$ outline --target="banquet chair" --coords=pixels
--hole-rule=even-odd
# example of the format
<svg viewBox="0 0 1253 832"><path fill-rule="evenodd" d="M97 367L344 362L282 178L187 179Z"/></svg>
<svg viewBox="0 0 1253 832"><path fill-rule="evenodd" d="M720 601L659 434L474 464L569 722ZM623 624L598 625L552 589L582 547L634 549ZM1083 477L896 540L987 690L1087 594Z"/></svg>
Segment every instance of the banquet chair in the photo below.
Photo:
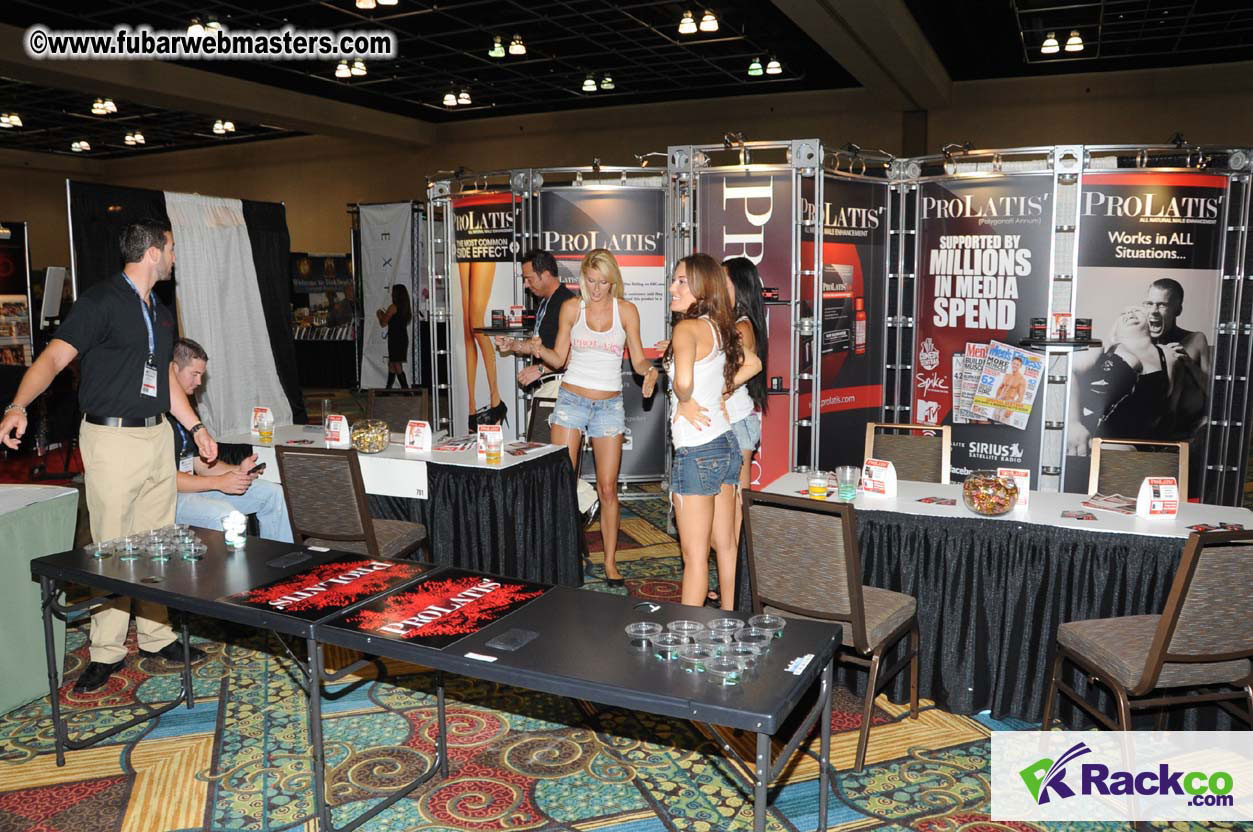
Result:
<svg viewBox="0 0 1253 832"><path fill-rule="evenodd" d="M1156 441L1137 439L1095 438L1090 442L1091 454L1088 493L1115 494L1135 498L1145 477L1176 477L1182 498L1188 496L1189 447L1187 442ZM1112 445L1132 446L1131 450L1103 447Z"/></svg>
<svg viewBox="0 0 1253 832"><path fill-rule="evenodd" d="M860 771L864 765L876 693L909 663L910 671L910 719L918 718L919 633L914 596L861 584L861 565L855 530L855 515L853 506L743 490L743 518L753 611L843 623L842 650L837 653L837 660L869 669L854 767ZM885 655L908 633L908 653L888 670L881 670Z"/></svg>
<svg viewBox="0 0 1253 832"><path fill-rule="evenodd" d="M951 426L945 426L897 423L867 423L866 430L864 457L888 460L893 462L899 480L950 484ZM915 435L913 431L926 431L933 435Z"/></svg>
<svg viewBox="0 0 1253 832"><path fill-rule="evenodd" d="M1132 709L1159 708L1156 727L1163 728L1166 708L1212 701L1253 725L1253 556L1253 531L1194 533L1187 541L1162 614L1065 622L1059 628L1043 715L1044 731L1051 726L1056 695L1059 691L1104 726L1112 730L1130 730ZM1065 660L1112 691L1118 706L1117 722L1110 719L1061 678ZM1177 689L1210 688L1204 692L1188 694ZM1247 712L1240 711L1232 702L1244 700ZM1228 685L1242 690L1213 690Z"/></svg>
<svg viewBox="0 0 1253 832"><path fill-rule="evenodd" d="M276 456L295 541L301 545L319 546L376 557L398 558L410 555L417 551L426 536L425 527L420 523L370 518L357 452L353 449L325 449L276 446Z"/></svg>
<svg viewBox="0 0 1253 832"><path fill-rule="evenodd" d="M386 421L391 433L404 433L410 420L427 420L429 411L427 392L423 390L370 388L368 392L367 403L367 417Z"/></svg>

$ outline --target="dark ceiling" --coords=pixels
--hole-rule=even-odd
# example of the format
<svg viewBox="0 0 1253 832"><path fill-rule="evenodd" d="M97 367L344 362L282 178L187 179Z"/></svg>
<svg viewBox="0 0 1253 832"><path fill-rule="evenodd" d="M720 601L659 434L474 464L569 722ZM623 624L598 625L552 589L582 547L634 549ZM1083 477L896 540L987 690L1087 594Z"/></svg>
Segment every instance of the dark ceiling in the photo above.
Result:
<svg viewBox="0 0 1253 832"><path fill-rule="evenodd" d="M369 62L366 77L334 78L335 61L235 62L204 61L186 65L299 92L435 122L500 115L786 91L857 87L857 81L769 0L398 0L398 4L361 12L352 0L99 0L87 4L52 3L47 0L0 0L0 22L22 27L38 23L61 29L111 29L119 23L185 31L191 17L214 18L233 29L390 29L399 35L400 53L396 60ZM904 0L954 81L1248 60L1253 54L1253 3L1211 0ZM214 136L211 117L130 104L115 98L119 113L101 118L90 115L91 96L0 79L0 112L19 111L25 127L0 130L0 147L69 154L72 141L88 139L93 157L123 156L290 135L289 131L237 122L235 135ZM681 35L676 31L683 11L714 10L719 20L718 32ZM1084 52L1041 55L1039 46L1050 31L1064 43L1072 29L1086 42ZM528 49L526 56L488 57L494 35L507 43L516 32ZM783 65L783 74L748 77L748 63L776 55ZM474 103L449 109L441 103L446 92L469 91ZM148 142L142 147L123 144L126 131L141 128ZM595 93L580 89L590 73L599 83ZM612 75L615 90L598 88L605 73Z"/></svg>

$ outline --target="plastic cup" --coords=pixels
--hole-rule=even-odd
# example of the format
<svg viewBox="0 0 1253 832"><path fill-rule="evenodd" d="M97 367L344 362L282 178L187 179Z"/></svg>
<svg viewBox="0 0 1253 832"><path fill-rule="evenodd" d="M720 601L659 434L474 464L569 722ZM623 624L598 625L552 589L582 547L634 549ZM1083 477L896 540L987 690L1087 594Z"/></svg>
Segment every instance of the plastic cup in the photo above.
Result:
<svg viewBox="0 0 1253 832"><path fill-rule="evenodd" d="M768 649L771 642L774 636L774 632L752 627L747 627L738 631L735 635L736 642L755 646L763 652Z"/></svg>
<svg viewBox="0 0 1253 832"><path fill-rule="evenodd" d="M730 637L733 637L734 633L745 626L745 623L739 619L733 618L719 618L709 622L706 626L711 632L724 633Z"/></svg>
<svg viewBox="0 0 1253 832"><path fill-rule="evenodd" d="M733 633L715 631L707 629L694 635L694 642L712 649L715 653L720 654L730 645L733 643Z"/></svg>
<svg viewBox="0 0 1253 832"><path fill-rule="evenodd" d="M684 636L690 639L699 633L705 630L705 625L700 622L692 620L679 620L670 622L666 628L671 632Z"/></svg>
<svg viewBox="0 0 1253 832"><path fill-rule="evenodd" d="M192 561L202 560L207 549L206 544L196 541L182 544L179 548L180 553L183 560Z"/></svg>
<svg viewBox="0 0 1253 832"><path fill-rule="evenodd" d="M835 471L838 493L838 499L843 502L850 502L856 498L857 488L860 477L860 468L853 466L840 466Z"/></svg>
<svg viewBox="0 0 1253 832"><path fill-rule="evenodd" d="M125 562L131 562L140 559L143 542L141 538L137 535L133 535L128 537L120 539L117 546L119 560Z"/></svg>
<svg viewBox="0 0 1253 832"><path fill-rule="evenodd" d="M92 558L101 560L106 559L112 556L111 548L114 541L102 541L90 544L86 549Z"/></svg>
<svg viewBox="0 0 1253 832"><path fill-rule="evenodd" d="M664 632L652 638L653 650L653 655L661 661L666 662L674 661L679 657L680 649L685 645L691 643L688 637L671 632Z"/></svg>
<svg viewBox="0 0 1253 832"><path fill-rule="evenodd" d="M679 665L686 672L699 673L704 672L706 662L716 659L718 654L716 650L706 645L698 643L689 643L679 648Z"/></svg>
<svg viewBox="0 0 1253 832"><path fill-rule="evenodd" d="M811 499L822 500L826 500L828 493L828 478L826 472L815 472L808 478L808 495Z"/></svg>
<svg viewBox="0 0 1253 832"><path fill-rule="evenodd" d="M258 418L257 425L259 436L260 444L267 445L272 444L273 438L274 423L273 416L269 414L264 414Z"/></svg>
<svg viewBox="0 0 1253 832"><path fill-rule="evenodd" d="M780 616L769 614L761 614L752 616L749 620L748 624L750 628L755 628L767 631L771 633L773 637L781 637L783 629L786 625L786 619Z"/></svg>
<svg viewBox="0 0 1253 832"><path fill-rule="evenodd" d="M158 562L165 562L169 560L171 555L172 549L171 545L163 540L155 540L148 545L148 552L151 560Z"/></svg>
<svg viewBox="0 0 1253 832"><path fill-rule="evenodd" d="M719 657L707 662L704 666L705 676L710 683L721 686L734 686L740 683L744 674L744 669L739 661L725 657Z"/></svg>
<svg viewBox="0 0 1253 832"><path fill-rule="evenodd" d="M737 661L746 672L754 669L761 654L761 650L757 646L741 642L737 642L730 645L724 650L722 658Z"/></svg>
<svg viewBox="0 0 1253 832"><path fill-rule="evenodd" d="M653 638L663 633L662 625L652 622L636 622L626 626L625 631L631 647L642 652L651 649Z"/></svg>
<svg viewBox="0 0 1253 832"><path fill-rule="evenodd" d="M487 464L492 465L497 465L501 464L502 458L503 436L499 434L494 433L485 436L485 456Z"/></svg>

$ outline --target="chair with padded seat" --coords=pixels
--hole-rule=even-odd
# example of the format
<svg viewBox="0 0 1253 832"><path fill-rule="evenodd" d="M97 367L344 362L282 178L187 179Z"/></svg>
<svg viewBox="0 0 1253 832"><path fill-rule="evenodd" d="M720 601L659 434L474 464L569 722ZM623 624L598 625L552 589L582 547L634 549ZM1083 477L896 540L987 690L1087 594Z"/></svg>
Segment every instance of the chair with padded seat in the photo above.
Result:
<svg viewBox="0 0 1253 832"><path fill-rule="evenodd" d="M855 513L851 504L819 502L801 498L743 490L743 521L753 608L755 612L843 623L843 648L836 656L841 661L869 669L855 763L858 771L864 767L874 700L878 691L907 665L910 669L910 719L918 718L919 633L914 596L861 584L861 566L855 531ZM908 633L908 654L886 671L881 669L886 654Z"/></svg>
<svg viewBox="0 0 1253 832"><path fill-rule="evenodd" d="M1059 627L1043 714L1045 729L1052 724L1055 698L1059 691L1108 729L1130 730L1133 709L1158 708L1157 723L1161 729L1167 708L1213 702L1253 725L1253 546L1253 530L1194 533L1187 542L1162 613L1065 622ZM1116 723L1061 678L1067 660L1085 676L1094 678L1114 693L1118 710ZM1247 713L1231 704L1244 699ZM1179 692L1186 688L1206 688L1200 693ZM1214 690L1228 685L1239 690Z"/></svg>
<svg viewBox="0 0 1253 832"><path fill-rule="evenodd" d="M329 449L277 446L275 452L295 541L304 545L314 545L376 557L397 558L415 554L426 537L425 527L420 523L372 518L369 514L357 451L353 449Z"/></svg>
<svg viewBox="0 0 1253 832"><path fill-rule="evenodd" d="M429 420L429 405L427 391L412 389L386 389L370 388L367 395L367 417L386 421L390 432L403 434L410 420Z"/></svg>
<svg viewBox="0 0 1253 832"><path fill-rule="evenodd" d="M1180 494L1186 499L1188 491L1189 447L1187 442L1108 438L1093 438L1090 443L1091 454L1088 493L1117 494L1134 498L1138 493L1143 479L1147 477L1173 477L1177 479Z"/></svg>
<svg viewBox="0 0 1253 832"><path fill-rule="evenodd" d="M899 480L950 484L951 426L946 426L900 423L881 423L871 422L866 425L864 453L865 458L885 459L893 463ZM922 435L922 430L931 435Z"/></svg>

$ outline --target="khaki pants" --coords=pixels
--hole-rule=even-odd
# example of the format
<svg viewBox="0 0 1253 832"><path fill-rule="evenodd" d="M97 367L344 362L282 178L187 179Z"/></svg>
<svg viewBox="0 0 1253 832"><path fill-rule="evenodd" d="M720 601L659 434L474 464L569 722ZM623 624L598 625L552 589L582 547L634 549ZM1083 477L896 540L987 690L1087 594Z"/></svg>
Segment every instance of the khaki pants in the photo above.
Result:
<svg viewBox="0 0 1253 832"><path fill-rule="evenodd" d="M149 428L117 428L94 425L84 421L80 428L80 448L84 466L86 499L93 541L104 541L168 525L174 522L176 499L176 465L171 427L164 422ZM92 613L90 660L103 663L115 663L126 658L125 638L128 629L132 599L120 598L98 608ZM176 637L169 625L167 610L162 604L135 601L138 642L141 651L156 652L173 642Z"/></svg>

